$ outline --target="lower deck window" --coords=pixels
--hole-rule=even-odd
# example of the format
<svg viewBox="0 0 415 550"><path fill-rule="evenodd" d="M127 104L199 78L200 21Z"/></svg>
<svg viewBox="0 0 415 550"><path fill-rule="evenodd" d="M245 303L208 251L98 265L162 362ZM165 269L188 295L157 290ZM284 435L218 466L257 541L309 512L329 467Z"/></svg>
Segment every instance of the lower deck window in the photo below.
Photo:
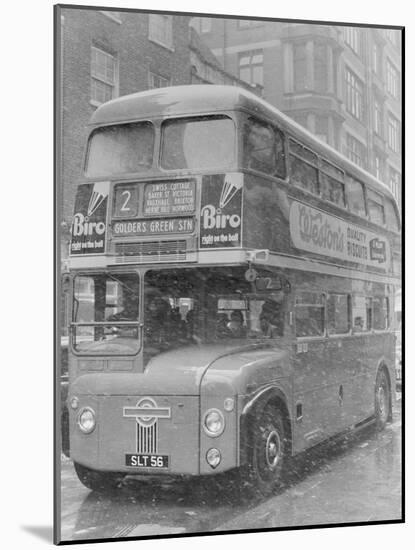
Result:
<svg viewBox="0 0 415 550"><path fill-rule="evenodd" d="M309 337L324 336L324 295L305 292L297 295L295 301L295 332L297 337Z"/></svg>
<svg viewBox="0 0 415 550"><path fill-rule="evenodd" d="M327 299L327 308L328 330L328 334L345 334L349 332L350 328L350 299L349 295L343 294L330 294Z"/></svg>
<svg viewBox="0 0 415 550"><path fill-rule="evenodd" d="M90 354L121 355L125 354L129 355L137 353L139 348L139 329L138 325L139 303L139 280L136 274L102 274L80 275L74 278L74 290L72 336L73 346L76 352Z"/></svg>

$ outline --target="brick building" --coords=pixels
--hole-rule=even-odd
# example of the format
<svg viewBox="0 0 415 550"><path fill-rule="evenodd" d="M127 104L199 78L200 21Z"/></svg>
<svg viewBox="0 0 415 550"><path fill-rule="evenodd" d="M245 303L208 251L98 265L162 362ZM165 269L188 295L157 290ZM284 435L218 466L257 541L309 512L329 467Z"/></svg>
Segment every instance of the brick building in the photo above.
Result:
<svg viewBox="0 0 415 550"><path fill-rule="evenodd" d="M251 84L262 86L264 98L345 155L389 185L400 201L401 188L401 34L399 30L288 23L243 19L243 20L208 17L191 22L199 31L202 38L221 62L224 69Z"/></svg>
<svg viewBox="0 0 415 550"><path fill-rule="evenodd" d="M67 252L66 248L73 209L74 194L81 175L81 168L87 132L86 126L94 110L102 103L115 97L143 90L170 85L190 84L191 70L189 44L189 18L166 15L65 8L61 10L60 56L61 60L61 159L60 166L63 255Z"/></svg>

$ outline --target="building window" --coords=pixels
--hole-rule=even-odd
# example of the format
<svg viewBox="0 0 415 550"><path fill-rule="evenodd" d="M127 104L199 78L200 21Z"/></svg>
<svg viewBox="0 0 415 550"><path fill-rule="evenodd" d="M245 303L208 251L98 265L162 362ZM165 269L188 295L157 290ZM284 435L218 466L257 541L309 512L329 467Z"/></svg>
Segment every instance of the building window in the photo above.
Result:
<svg viewBox="0 0 415 550"><path fill-rule="evenodd" d="M327 92L328 88L328 73L327 69L328 65L328 57L327 46L324 44L315 44L314 49L314 68L315 90L318 92Z"/></svg>
<svg viewBox="0 0 415 550"><path fill-rule="evenodd" d="M212 27L212 18L206 18L204 17L199 19L200 21L200 32L202 33L206 33L211 31Z"/></svg>
<svg viewBox="0 0 415 550"><path fill-rule="evenodd" d="M365 166L366 153L366 149L364 145L358 140L351 135L347 133L347 156L351 161L360 166L363 167Z"/></svg>
<svg viewBox="0 0 415 550"><path fill-rule="evenodd" d="M263 84L263 53L262 49L257 51L249 52L245 52L239 55L239 78L244 81L254 85L258 84L262 86Z"/></svg>
<svg viewBox="0 0 415 550"><path fill-rule="evenodd" d="M386 31L385 29L385 35L388 40L395 46L397 47L399 44L399 31L391 29L387 29Z"/></svg>
<svg viewBox="0 0 415 550"><path fill-rule="evenodd" d="M388 145L391 150L396 153L399 152L400 147L399 146L399 122L393 115L389 114L388 119L388 138L387 136L388 141Z"/></svg>
<svg viewBox="0 0 415 550"><path fill-rule="evenodd" d="M382 162L380 156L377 154L375 154L374 157L374 173L377 179L382 179Z"/></svg>
<svg viewBox="0 0 415 550"><path fill-rule="evenodd" d="M359 28L353 27L344 27L343 32L344 40L347 45L360 57L362 49L361 44L361 33Z"/></svg>
<svg viewBox="0 0 415 550"><path fill-rule="evenodd" d="M173 47L172 16L168 15L157 14L149 15L149 39L161 45L171 49Z"/></svg>
<svg viewBox="0 0 415 550"><path fill-rule="evenodd" d="M374 43L373 46L373 69L374 73L380 76L381 72L381 50L380 46L376 43Z"/></svg>
<svg viewBox="0 0 415 550"><path fill-rule="evenodd" d="M386 67L386 82L387 92L395 98L398 99L399 95L399 74L396 68L392 64L389 60L387 60Z"/></svg>
<svg viewBox="0 0 415 550"><path fill-rule="evenodd" d="M391 191L395 197L396 198L398 198L399 194L400 180L400 175L398 171L391 167L390 166L389 173L389 183Z"/></svg>
<svg viewBox="0 0 415 550"><path fill-rule="evenodd" d="M295 44L293 50L294 72L294 91L302 91L307 89L307 77L306 54L306 45L303 43L299 44Z"/></svg>
<svg viewBox="0 0 415 550"><path fill-rule="evenodd" d="M363 108L364 102L363 97L363 83L353 72L346 68L346 107L347 111L360 121L363 121Z"/></svg>
<svg viewBox="0 0 415 550"><path fill-rule="evenodd" d="M315 134L317 138L326 143L328 143L329 142L328 137L328 118L323 116L318 116L316 117L315 126Z"/></svg>
<svg viewBox="0 0 415 550"><path fill-rule="evenodd" d="M117 62L116 57L96 47L91 47L91 101L95 104L100 104L112 99L117 96L118 80Z"/></svg>
<svg viewBox="0 0 415 550"><path fill-rule="evenodd" d="M379 100L375 99L374 102L374 131L380 136L382 136L382 106Z"/></svg>
<svg viewBox="0 0 415 550"><path fill-rule="evenodd" d="M149 72L149 87L150 89L166 87L170 85L170 79L166 78L155 73Z"/></svg>

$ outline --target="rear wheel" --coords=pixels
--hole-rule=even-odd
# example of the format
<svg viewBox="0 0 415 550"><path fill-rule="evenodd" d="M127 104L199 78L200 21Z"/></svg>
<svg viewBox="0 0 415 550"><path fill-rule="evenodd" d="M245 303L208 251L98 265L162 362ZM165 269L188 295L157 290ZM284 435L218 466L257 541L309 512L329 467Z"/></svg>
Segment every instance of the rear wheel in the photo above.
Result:
<svg viewBox="0 0 415 550"><path fill-rule="evenodd" d="M75 462L74 465L77 475L82 484L89 489L99 492L104 492L116 489L118 487L124 476L121 474L110 472L99 472L81 465Z"/></svg>
<svg viewBox="0 0 415 550"><path fill-rule="evenodd" d="M250 488L255 490L255 492L263 496L269 495L280 485L282 476L286 466L288 448L287 439L287 433L284 421L284 417L281 410L269 403L264 408L256 425L253 429L252 436L252 445L249 462L247 476Z"/></svg>
<svg viewBox="0 0 415 550"><path fill-rule="evenodd" d="M391 414L391 398L389 381L385 369L383 368L377 374L375 389L375 413L376 425L379 430L383 430Z"/></svg>

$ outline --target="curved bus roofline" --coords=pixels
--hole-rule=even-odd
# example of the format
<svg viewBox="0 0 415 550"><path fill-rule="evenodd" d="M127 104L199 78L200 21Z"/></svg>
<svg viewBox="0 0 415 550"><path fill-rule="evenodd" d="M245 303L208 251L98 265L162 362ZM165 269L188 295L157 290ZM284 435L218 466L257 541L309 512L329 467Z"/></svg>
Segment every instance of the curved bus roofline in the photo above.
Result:
<svg viewBox="0 0 415 550"><path fill-rule="evenodd" d="M351 162L335 149L323 142L295 121L267 102L253 93L237 86L215 85L200 85L175 86L139 92L119 97L103 104L95 111L91 118L90 125L94 129L98 126L168 117L193 116L223 113L229 111L245 111L275 123L292 137L297 139L323 157L327 154L327 160L335 161L340 167L358 179L362 180L374 189L386 194L396 203L396 199L389 187L370 173Z"/></svg>

